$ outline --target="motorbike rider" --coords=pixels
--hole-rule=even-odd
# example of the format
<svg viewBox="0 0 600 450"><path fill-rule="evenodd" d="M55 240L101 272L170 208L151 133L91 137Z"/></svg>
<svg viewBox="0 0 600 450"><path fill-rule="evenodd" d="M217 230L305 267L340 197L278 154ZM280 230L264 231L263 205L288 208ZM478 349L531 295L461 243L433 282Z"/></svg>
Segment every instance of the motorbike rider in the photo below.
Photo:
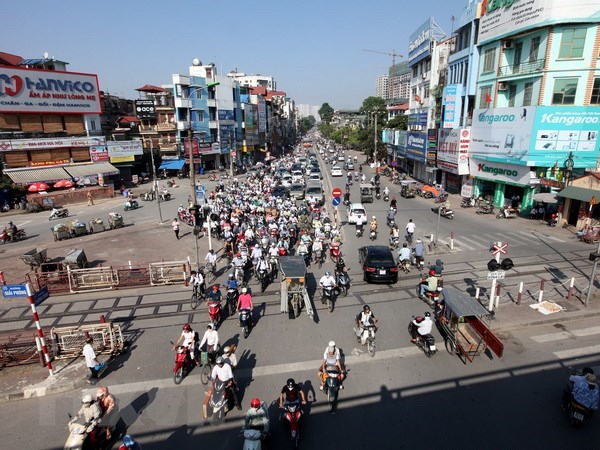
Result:
<svg viewBox="0 0 600 450"><path fill-rule="evenodd" d="M247 288L243 286L242 290L242 294L238 298L236 309L238 313L244 309L249 310L249 319L252 324L252 312L253 306L252 297Z"/></svg>
<svg viewBox="0 0 600 450"><path fill-rule="evenodd" d="M319 283L322 288L322 294L324 298L325 296L326 288L334 288L336 285L336 280L331 274L328 270L324 275L319 281Z"/></svg>
<svg viewBox="0 0 600 450"><path fill-rule="evenodd" d="M244 267L246 262L242 256L241 252L237 252L231 263L232 268L234 268L236 274L238 272L236 271L241 271L242 275L242 279L243 279Z"/></svg>
<svg viewBox="0 0 600 450"><path fill-rule="evenodd" d="M14 225L12 221L10 221L8 222L7 233L10 241L13 241L15 238L17 232L17 228L16 225Z"/></svg>
<svg viewBox="0 0 600 450"><path fill-rule="evenodd" d="M264 253L258 261L256 269L257 273L264 271L267 275L269 272L269 264L267 260L266 259L266 255L265 257Z"/></svg>
<svg viewBox="0 0 600 450"><path fill-rule="evenodd" d="M429 274L427 278L421 280L421 284L419 286L419 296L424 299L426 292L433 292L437 291L438 283L438 278L435 273L434 269L430 269Z"/></svg>
<svg viewBox="0 0 600 450"><path fill-rule="evenodd" d="M271 272L275 270L279 254L279 251L277 247L277 244L273 242L268 250L269 263L271 267L270 268Z"/></svg>
<svg viewBox="0 0 600 450"><path fill-rule="evenodd" d="M299 244L297 248L297 253L298 255L303 257L307 266L309 263L308 257L309 251L309 250L306 244L303 240L300 240Z"/></svg>
<svg viewBox="0 0 600 450"><path fill-rule="evenodd" d="M194 289L199 289L201 293L202 292L204 291L205 287L204 281L204 277L201 271L196 271L192 270L190 273L189 285Z"/></svg>
<svg viewBox="0 0 600 450"><path fill-rule="evenodd" d="M93 448L96 441L96 435L95 430L102 416L102 410L98 402L95 402L91 394L85 394L82 398L82 405L75 418L72 418L69 423L76 423L78 418L83 420Z"/></svg>
<svg viewBox="0 0 600 450"><path fill-rule="evenodd" d="M369 224L370 224L370 230L373 231L377 232L377 225L378 225L377 221L376 216L372 216L372 217Z"/></svg>
<svg viewBox="0 0 600 450"><path fill-rule="evenodd" d="M321 239L315 239L315 240L312 246L312 253L314 257L314 261L317 262L319 257L320 259L322 256L323 248L323 244Z"/></svg>
<svg viewBox="0 0 600 450"><path fill-rule="evenodd" d="M256 268L257 265L259 260L261 259L263 254L262 249L260 245L256 245L252 250L250 257L252 260L253 266Z"/></svg>
<svg viewBox="0 0 600 450"><path fill-rule="evenodd" d="M443 262L439 259L437 259L434 265L429 267L429 269L434 271L436 276L441 276L444 269Z"/></svg>
<svg viewBox="0 0 600 450"><path fill-rule="evenodd" d="M391 222L395 221L396 210L392 208L390 208L387 212L387 220L388 224L393 223Z"/></svg>
<svg viewBox="0 0 600 450"><path fill-rule="evenodd" d="M237 291L239 286L239 282L235 278L233 273L228 274L228 279L226 283L226 289L229 290L233 290Z"/></svg>
<svg viewBox="0 0 600 450"><path fill-rule="evenodd" d="M408 248L406 241L398 251L398 262L402 265L406 264L408 266L410 263L411 252L410 248Z"/></svg>
<svg viewBox="0 0 600 450"><path fill-rule="evenodd" d="M417 343L417 335L424 336L431 333L433 325L433 321L432 321L430 312L425 312L423 319L420 317L416 318L412 321L413 327L411 327L412 336L411 343Z"/></svg>
<svg viewBox="0 0 600 450"><path fill-rule="evenodd" d="M216 284L212 286L211 291L208 293L207 297L208 297L207 301L221 302L221 298L222 296L221 292L219 288L219 285Z"/></svg>
<svg viewBox="0 0 600 450"><path fill-rule="evenodd" d="M408 236L411 240L414 233L416 229L416 226L412 219L409 219L409 221L406 226L407 238Z"/></svg>
<svg viewBox="0 0 600 450"><path fill-rule="evenodd" d="M389 196L389 188L386 186L383 191L383 195L385 196Z"/></svg>
<svg viewBox="0 0 600 450"><path fill-rule="evenodd" d="M268 436L270 427L269 417L267 408L264 402L261 402L259 398L253 398L251 401L251 408L248 410L244 419L244 429L251 429L261 431L261 440L264 440Z"/></svg>
<svg viewBox="0 0 600 450"><path fill-rule="evenodd" d="M418 262L423 260L424 256L424 246L421 240L422 239L417 239L415 246L413 250L415 257L415 262L418 263Z"/></svg>
<svg viewBox="0 0 600 450"><path fill-rule="evenodd" d="M226 346L223 348L223 352L222 356L224 360L227 364L229 364L233 371L236 369L237 365L237 358L234 352L235 352L235 345L230 345L232 346Z"/></svg>
<svg viewBox="0 0 600 450"><path fill-rule="evenodd" d="M101 408L102 414L101 420L99 425L105 429L106 441L110 440L112 435L111 429L116 425L116 403L115 398L109 391L107 387L100 387L97 389L96 396L97 402Z"/></svg>
<svg viewBox="0 0 600 450"><path fill-rule="evenodd" d="M279 399L279 407L283 409L285 404L291 404L299 402L303 405L307 404L306 403L306 398L304 393L300 387L293 378L289 378L286 383L286 385L282 388Z"/></svg>
<svg viewBox="0 0 600 450"><path fill-rule="evenodd" d="M218 349L219 339L218 333L215 329L214 325L211 323L209 323L201 341L198 347L202 348L206 342L206 350L210 357L212 358L215 354Z"/></svg>
<svg viewBox="0 0 600 450"><path fill-rule="evenodd" d="M380 196L380 186L378 185L376 185L375 188L376 197L379 198Z"/></svg>
<svg viewBox="0 0 600 450"><path fill-rule="evenodd" d="M361 234L362 234L364 230L364 226L362 217L356 219L356 223L355 226L358 233L359 230Z"/></svg>
<svg viewBox="0 0 600 450"><path fill-rule="evenodd" d="M378 320L374 315L369 306L370 305L364 305L363 310L357 315L355 319L356 323L356 328L355 330L358 342L364 345L364 342L362 338L364 331L365 326L373 326L376 333Z"/></svg>
<svg viewBox="0 0 600 450"><path fill-rule="evenodd" d="M400 239L399 232L399 228L395 225L390 228L390 236L389 240L390 242L390 246L395 240L399 240Z"/></svg>
<svg viewBox="0 0 600 450"><path fill-rule="evenodd" d="M390 208L393 209L397 209L397 201L395 196L391 198L390 204Z"/></svg>
<svg viewBox="0 0 600 450"><path fill-rule="evenodd" d="M118 450L141 450L142 448L141 446L133 437L129 435L125 435L123 438L123 445L119 446Z"/></svg>
<svg viewBox="0 0 600 450"><path fill-rule="evenodd" d="M189 351L190 356L193 361L197 362L195 356L196 356L195 352L196 342L197 344L196 333L192 329L190 324L186 324L183 326L183 330L180 336L172 349L175 350L179 346L187 347Z"/></svg>
<svg viewBox="0 0 600 450"><path fill-rule="evenodd" d="M216 266L217 256L213 248L207 252L207 253L205 257L205 262L208 264L212 265L214 271L216 271Z"/></svg>
<svg viewBox="0 0 600 450"><path fill-rule="evenodd" d="M600 399L600 392L597 383L597 379L592 368L587 367L582 370L581 375L575 374L571 374L569 378L569 384L563 395L563 409L566 409L568 403L572 400L588 409L591 412L598 410Z"/></svg>
<svg viewBox="0 0 600 450"><path fill-rule="evenodd" d="M225 360L222 356L218 356L216 360L211 375L211 394L214 387L214 382L217 378L225 384L225 388L230 391L235 404L238 410L242 409L237 397L235 386L235 382L232 371L231 367Z"/></svg>
<svg viewBox="0 0 600 450"><path fill-rule="evenodd" d="M327 348L326 348L323 356L323 360L318 373L320 384L319 389L323 391L327 376L326 367L329 365L333 365L337 367L339 372L340 389L344 389L342 382L344 378L344 374L340 359L340 352L336 345L334 341L330 341Z"/></svg>

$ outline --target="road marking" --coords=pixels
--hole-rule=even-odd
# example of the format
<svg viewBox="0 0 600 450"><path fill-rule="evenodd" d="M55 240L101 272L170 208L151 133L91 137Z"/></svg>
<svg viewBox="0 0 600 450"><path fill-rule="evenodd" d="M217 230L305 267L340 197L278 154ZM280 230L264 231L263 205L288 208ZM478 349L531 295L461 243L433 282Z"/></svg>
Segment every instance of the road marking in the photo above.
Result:
<svg viewBox="0 0 600 450"><path fill-rule="evenodd" d="M600 326L596 326L598 327L594 327L577 330L567 331L534 336L530 338L535 341L540 343L544 342L548 342L566 339L569 339L573 337L580 337L589 336L597 334L600 334Z"/></svg>
<svg viewBox="0 0 600 450"><path fill-rule="evenodd" d="M464 248L468 250L476 250L476 247L473 247L458 239L454 238L454 244ZM449 240L446 242L445 240L441 242L445 243L443 244L449 245Z"/></svg>
<svg viewBox="0 0 600 450"><path fill-rule="evenodd" d="M557 242L566 242L565 240L552 236L547 235L543 234L538 234L545 239L549 239L554 241Z"/></svg>
<svg viewBox="0 0 600 450"><path fill-rule="evenodd" d="M21 222L17 224L16 223L17 228L21 228L25 225L33 221L29 220L26 220L28 221Z"/></svg>
<svg viewBox="0 0 600 450"><path fill-rule="evenodd" d="M508 232L509 237L509 239L511 235L515 235L517 240L524 240L533 244L541 244L542 242L538 237L532 236L526 232Z"/></svg>
<svg viewBox="0 0 600 450"><path fill-rule="evenodd" d="M474 241L476 244L484 246L485 249L489 249L490 245L490 240L483 237L480 237L476 235L471 235L467 237L469 238L467 239Z"/></svg>
<svg viewBox="0 0 600 450"><path fill-rule="evenodd" d="M568 350L554 352L553 354L560 359L566 359L570 358L596 354L600 352L600 345L584 347Z"/></svg>
<svg viewBox="0 0 600 450"><path fill-rule="evenodd" d="M268 366L257 367L252 369L241 369L236 371L236 378L254 378L258 376L273 375L307 371L308 370L316 370L322 362L322 360L312 360L303 362L279 364ZM372 361L379 361L417 356L423 354L421 350L415 346L380 351L376 353L374 357L370 357L367 353L353 354L353 350L349 351L345 359L345 364L349 366L357 364L361 364L368 363ZM174 387L173 378L168 378L128 383L117 385L111 385L110 389L112 393L117 395L138 392L148 391L154 388L167 388ZM182 385L189 386L202 384L200 375L190 375L183 381ZM96 392L93 388L85 392ZM195 371L199 371L198 367Z"/></svg>

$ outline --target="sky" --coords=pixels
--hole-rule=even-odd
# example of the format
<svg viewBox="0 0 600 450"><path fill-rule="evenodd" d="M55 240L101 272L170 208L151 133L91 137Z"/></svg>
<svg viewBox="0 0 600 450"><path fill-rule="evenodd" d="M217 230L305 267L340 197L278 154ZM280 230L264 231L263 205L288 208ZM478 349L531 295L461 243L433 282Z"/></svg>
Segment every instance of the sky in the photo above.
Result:
<svg viewBox="0 0 600 450"><path fill-rule="evenodd" d="M145 84L162 85L171 83L171 73L187 73L192 60L197 57L205 64L214 62L222 76L235 68L239 72L274 76L278 89L285 91L296 103L318 105L327 102L335 109L358 108L366 97L375 95L376 77L386 73L392 62L392 56L363 51L367 49L390 53L395 50L407 59L409 36L433 13L437 23L449 35L451 31L451 16L459 17L468 0L373 0L369 1L347 0L262 0L258 1L154 0L58 0L29 0L25 2L13 1L2 6L2 24L0 28L0 51L28 58L41 58L46 51L51 57L68 62L69 71L98 74L100 90L126 98L134 99L140 96L134 89Z"/></svg>

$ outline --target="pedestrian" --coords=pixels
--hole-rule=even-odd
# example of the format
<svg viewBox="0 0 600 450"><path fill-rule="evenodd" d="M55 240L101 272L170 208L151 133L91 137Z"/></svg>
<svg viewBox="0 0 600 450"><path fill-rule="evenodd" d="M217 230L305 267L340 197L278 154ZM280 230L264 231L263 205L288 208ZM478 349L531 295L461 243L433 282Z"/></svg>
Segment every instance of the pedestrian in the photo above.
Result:
<svg viewBox="0 0 600 450"><path fill-rule="evenodd" d="M177 239L178 241L180 238L179 236L180 224L177 218L175 218L172 223L172 227L174 232Z"/></svg>
<svg viewBox="0 0 600 450"><path fill-rule="evenodd" d="M98 374L101 369L107 364L105 363L101 364L97 359L95 352L93 348L93 337L88 337L82 351L86 364L90 371L91 375L87 382L91 384L97 382L98 378Z"/></svg>
<svg viewBox="0 0 600 450"><path fill-rule="evenodd" d="M87 194L87 206L93 206L94 204L91 191L88 191Z"/></svg>

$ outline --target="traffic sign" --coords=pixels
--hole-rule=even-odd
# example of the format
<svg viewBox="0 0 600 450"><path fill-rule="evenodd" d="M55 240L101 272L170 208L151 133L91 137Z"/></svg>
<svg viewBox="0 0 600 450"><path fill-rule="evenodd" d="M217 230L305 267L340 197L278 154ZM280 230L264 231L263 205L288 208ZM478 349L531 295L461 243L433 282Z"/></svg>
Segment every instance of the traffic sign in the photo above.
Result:
<svg viewBox="0 0 600 450"><path fill-rule="evenodd" d="M507 254L507 251L508 243L503 243L497 242L499 243L494 243L492 247L493 251L492 253L493 255L502 254Z"/></svg>
<svg viewBox="0 0 600 450"><path fill-rule="evenodd" d="M331 194L334 198L338 198L342 196L342 190L339 188L334 188L331 193Z"/></svg>
<svg viewBox="0 0 600 450"><path fill-rule="evenodd" d="M339 197L334 197L332 200L332 205L335 206L339 206L341 202L341 198Z"/></svg>
<svg viewBox="0 0 600 450"><path fill-rule="evenodd" d="M27 297L27 290L25 284L20 284L16 285L6 285L2 286L3 297L7 298Z"/></svg>
<svg viewBox="0 0 600 450"><path fill-rule="evenodd" d="M49 298L49 291L47 286L44 286L38 291L34 293L34 298L35 306L39 306L42 302Z"/></svg>
<svg viewBox="0 0 600 450"><path fill-rule="evenodd" d="M392 161L391 165L393 166L391 167L396 167L397 165L397 161Z"/></svg>
<svg viewBox="0 0 600 450"><path fill-rule="evenodd" d="M497 279L495 280L504 279L505 277L505 271L503 270L498 270L500 271L496 271L488 272L487 278L488 280L492 280Z"/></svg>

